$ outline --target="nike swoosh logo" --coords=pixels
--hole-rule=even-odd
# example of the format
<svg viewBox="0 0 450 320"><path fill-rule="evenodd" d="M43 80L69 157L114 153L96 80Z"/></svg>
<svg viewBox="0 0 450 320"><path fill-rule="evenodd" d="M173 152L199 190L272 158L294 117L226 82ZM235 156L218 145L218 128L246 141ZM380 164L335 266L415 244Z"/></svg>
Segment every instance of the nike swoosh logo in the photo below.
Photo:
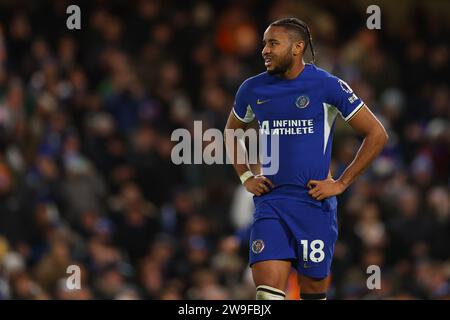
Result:
<svg viewBox="0 0 450 320"><path fill-rule="evenodd" d="M313 265L307 265L307 263L304 263L304 268L307 269L313 267L315 266Z"/></svg>
<svg viewBox="0 0 450 320"><path fill-rule="evenodd" d="M265 103L271 100L272 99L263 100L257 99L257 103L258 105L261 104Z"/></svg>

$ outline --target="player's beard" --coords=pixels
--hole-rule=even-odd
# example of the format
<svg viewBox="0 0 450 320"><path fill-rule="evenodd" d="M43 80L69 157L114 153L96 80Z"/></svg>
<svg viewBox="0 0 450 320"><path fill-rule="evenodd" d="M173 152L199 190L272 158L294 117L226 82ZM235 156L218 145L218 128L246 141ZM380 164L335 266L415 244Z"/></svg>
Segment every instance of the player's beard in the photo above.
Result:
<svg viewBox="0 0 450 320"><path fill-rule="evenodd" d="M267 70L267 72L271 75L282 75L286 73L292 66L293 62L293 58L290 53L291 52L287 52L283 57L281 57L272 70Z"/></svg>

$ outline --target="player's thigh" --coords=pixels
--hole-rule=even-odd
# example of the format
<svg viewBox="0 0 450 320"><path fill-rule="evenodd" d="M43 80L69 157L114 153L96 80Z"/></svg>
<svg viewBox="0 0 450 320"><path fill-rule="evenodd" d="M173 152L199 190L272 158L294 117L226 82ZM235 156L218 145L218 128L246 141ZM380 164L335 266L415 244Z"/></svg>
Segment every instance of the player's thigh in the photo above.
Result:
<svg viewBox="0 0 450 320"><path fill-rule="evenodd" d="M298 283L300 287L301 292L306 293L323 293L327 292L330 277L328 276L324 278L320 279L310 277L300 274L298 274Z"/></svg>
<svg viewBox="0 0 450 320"><path fill-rule="evenodd" d="M251 268L254 282L255 282L255 286L265 285L279 289L284 291L286 286L287 281L291 270L291 262L288 260L268 260L266 261L261 261L253 264Z"/></svg>
<svg viewBox="0 0 450 320"><path fill-rule="evenodd" d="M291 260L296 259L295 239L290 232L286 225L279 219L258 219L252 224L251 239L251 243L249 253L249 263L252 269L253 278L256 286L265 285L284 290L291 267Z"/></svg>
<svg viewBox="0 0 450 320"><path fill-rule="evenodd" d="M290 232L286 225L279 219L256 219L253 223L250 236L249 261L249 265L252 266L256 263L264 261L281 260L290 260L296 258L296 248L295 239Z"/></svg>

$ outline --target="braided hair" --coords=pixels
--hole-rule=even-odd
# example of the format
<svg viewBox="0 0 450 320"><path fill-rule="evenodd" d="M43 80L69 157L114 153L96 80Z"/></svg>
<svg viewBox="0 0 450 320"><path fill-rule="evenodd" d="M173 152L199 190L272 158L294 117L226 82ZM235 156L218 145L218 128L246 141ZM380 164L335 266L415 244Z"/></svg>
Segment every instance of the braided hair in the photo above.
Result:
<svg viewBox="0 0 450 320"><path fill-rule="evenodd" d="M305 52L309 44L312 56L312 63L316 62L315 61L315 54L312 43L312 39L311 34L309 28L307 24L301 20L296 18L284 18L276 21L270 24L270 26L278 26L283 27L298 34L305 42Z"/></svg>

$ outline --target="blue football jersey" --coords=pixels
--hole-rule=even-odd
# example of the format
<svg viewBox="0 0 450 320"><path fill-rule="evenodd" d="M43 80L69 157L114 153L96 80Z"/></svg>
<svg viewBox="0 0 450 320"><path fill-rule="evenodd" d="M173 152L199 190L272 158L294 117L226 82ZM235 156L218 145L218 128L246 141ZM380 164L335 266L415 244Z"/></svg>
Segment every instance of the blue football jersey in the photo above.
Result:
<svg viewBox="0 0 450 320"><path fill-rule="evenodd" d="M306 64L304 70L294 79L284 79L280 77L270 75L265 72L245 80L237 91L233 109L233 113L239 120L248 123L256 118L263 134L278 135L279 149L278 159L279 163L278 172L266 174L265 169L268 165L263 165L263 173L275 184L275 188L260 197L254 197L255 202L276 198L293 198L315 203L320 203L308 194L307 184L309 180L322 180L326 178L330 167L332 142L335 120L338 114L347 122L364 106L363 101L357 97L347 83L326 71L311 64ZM267 154L273 159L274 155L270 155L270 149L262 153Z"/></svg>

